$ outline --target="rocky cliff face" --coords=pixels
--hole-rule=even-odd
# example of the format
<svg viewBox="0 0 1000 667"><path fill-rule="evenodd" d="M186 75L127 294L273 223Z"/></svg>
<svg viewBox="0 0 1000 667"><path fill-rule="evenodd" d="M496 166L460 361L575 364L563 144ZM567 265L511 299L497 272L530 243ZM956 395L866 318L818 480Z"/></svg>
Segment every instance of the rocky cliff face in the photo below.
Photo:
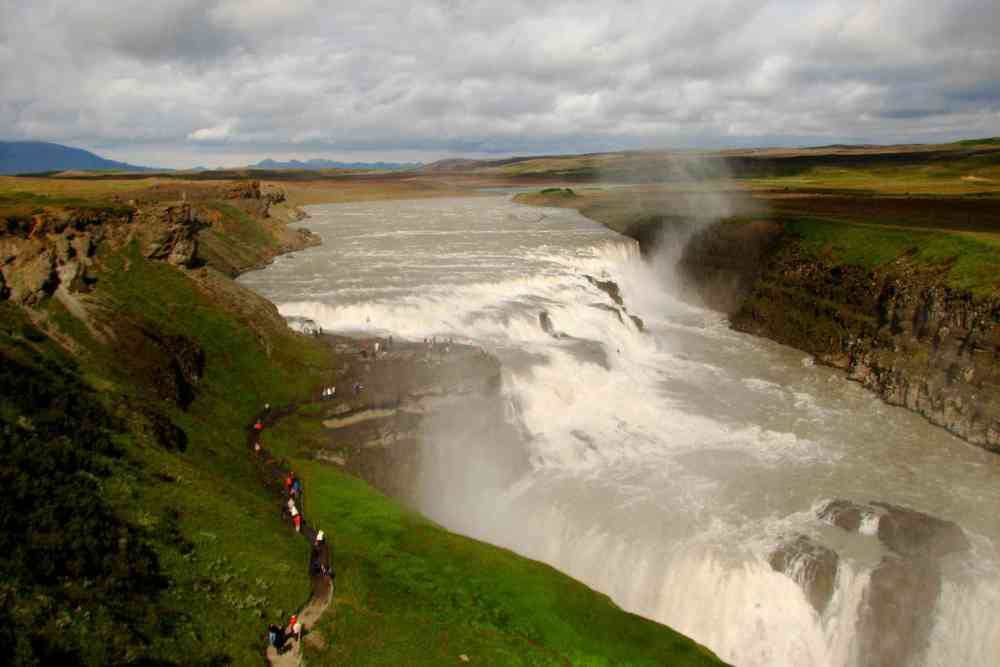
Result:
<svg viewBox="0 0 1000 667"><path fill-rule="evenodd" d="M764 273L731 321L736 329L775 340L812 353L818 361L839 368L890 404L908 407L960 437L990 450L1000 453L1000 301L977 299L970 294L945 287L937 273L916 266L907 256L875 271L849 266L827 264L801 252L794 240L785 240L769 258Z"/></svg>
<svg viewBox="0 0 1000 667"><path fill-rule="evenodd" d="M0 220L0 298L8 298L21 305L35 306L62 286L71 291L86 291L96 278L96 251L104 243L116 249L136 239L144 256L186 267L193 263L197 247L196 235L201 226L187 203L153 205L141 208L118 206L108 208L46 211L26 219Z"/></svg>
<svg viewBox="0 0 1000 667"><path fill-rule="evenodd" d="M839 368L889 403L911 409L963 439L992 451L1000 452L1000 299L984 299L945 286L941 274L904 256L891 265L871 271L858 267L824 262L803 251L794 238L783 234L777 223L720 224L704 227L688 237L667 220L649 219L626 230L626 234L638 240L645 256L652 256L681 236L684 246L676 261L682 289L690 299L730 315L733 328L777 341L813 354L818 362Z"/></svg>

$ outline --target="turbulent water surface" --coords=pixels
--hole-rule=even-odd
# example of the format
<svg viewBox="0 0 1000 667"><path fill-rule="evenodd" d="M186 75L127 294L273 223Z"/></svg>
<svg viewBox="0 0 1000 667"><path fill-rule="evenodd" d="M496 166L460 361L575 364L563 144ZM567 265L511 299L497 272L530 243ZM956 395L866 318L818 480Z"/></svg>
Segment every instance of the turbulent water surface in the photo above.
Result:
<svg viewBox="0 0 1000 667"><path fill-rule="evenodd" d="M871 571L884 553L875 537L844 532L817 520L816 509L833 498L897 503L959 523L970 537L972 551L946 556L928 649L911 660L911 665L994 665L1000 652L1000 467L998 459L946 434L911 413L885 405L839 373L813 365L803 353L730 331L723 317L672 298L669 268L643 264L635 244L569 211L523 207L499 195L477 198L314 206L306 226L323 236L324 245L277 260L270 268L244 276L243 282L270 298L286 316L307 316L332 332L364 331L417 340L433 335L483 345L502 360L505 412L522 436L519 442L449 442L448 433L427 434L417 501L423 511L448 527L547 562L609 595L624 608L673 626L738 665L850 666L858 663L858 618ZM820 615L792 579L771 569L767 557L786 536L806 534L841 554L833 598ZM612 301L584 276L618 282L628 311L644 319L646 332L611 309ZM521 457L497 457L493 447L521 447ZM557 338L540 327L540 312L547 311ZM520 459L517 469L496 470Z"/></svg>

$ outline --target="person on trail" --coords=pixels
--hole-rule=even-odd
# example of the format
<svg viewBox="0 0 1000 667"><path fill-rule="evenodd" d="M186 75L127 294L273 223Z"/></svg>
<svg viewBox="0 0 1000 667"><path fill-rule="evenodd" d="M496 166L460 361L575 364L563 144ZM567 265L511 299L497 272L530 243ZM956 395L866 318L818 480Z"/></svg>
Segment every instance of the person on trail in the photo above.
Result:
<svg viewBox="0 0 1000 667"><path fill-rule="evenodd" d="M298 512L295 502L293 498L289 497L286 504L287 512L290 516L294 517Z"/></svg>
<svg viewBox="0 0 1000 667"><path fill-rule="evenodd" d="M255 431L259 432L263 430L264 426L264 425L260 418L258 418L255 423L253 427Z"/></svg>
<svg viewBox="0 0 1000 667"><path fill-rule="evenodd" d="M261 452L261 445L259 439L254 440L253 449L255 456L259 456Z"/></svg>
<svg viewBox="0 0 1000 667"><path fill-rule="evenodd" d="M302 487L301 482L299 478L293 474L292 482L291 487L291 492L294 497L298 497L301 493Z"/></svg>
<svg viewBox="0 0 1000 667"><path fill-rule="evenodd" d="M320 546L323 542L325 538L325 534L323 530L319 530L316 535L315 540L316 546Z"/></svg>
<svg viewBox="0 0 1000 667"><path fill-rule="evenodd" d="M273 623L269 625L267 637L268 645L273 646L280 653L281 646L283 643L283 630Z"/></svg>
<svg viewBox="0 0 1000 667"><path fill-rule="evenodd" d="M287 476L284 483L285 487L286 495L290 497L292 496L292 490L294 478L294 473L290 472Z"/></svg>
<svg viewBox="0 0 1000 667"><path fill-rule="evenodd" d="M301 533L301 524L302 518L297 509L293 512L293 524L297 533Z"/></svg>

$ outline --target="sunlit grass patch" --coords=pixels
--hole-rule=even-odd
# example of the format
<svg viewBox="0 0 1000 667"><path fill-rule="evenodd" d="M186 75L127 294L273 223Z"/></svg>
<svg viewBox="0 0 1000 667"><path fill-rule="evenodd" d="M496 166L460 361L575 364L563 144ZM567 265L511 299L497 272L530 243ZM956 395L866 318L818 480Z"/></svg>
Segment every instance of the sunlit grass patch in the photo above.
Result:
<svg viewBox="0 0 1000 667"><path fill-rule="evenodd" d="M294 463L304 481L309 520L326 531L331 543L336 592L335 603L318 626L328 645L324 649L310 651L309 659L316 664L359 665L390 664L435 665L456 662L462 653L478 664L529 665L560 664L609 665L721 665L708 651L670 629L622 611L607 598L548 566L472 539L449 533L402 507L364 483L318 463L301 460Z"/></svg>

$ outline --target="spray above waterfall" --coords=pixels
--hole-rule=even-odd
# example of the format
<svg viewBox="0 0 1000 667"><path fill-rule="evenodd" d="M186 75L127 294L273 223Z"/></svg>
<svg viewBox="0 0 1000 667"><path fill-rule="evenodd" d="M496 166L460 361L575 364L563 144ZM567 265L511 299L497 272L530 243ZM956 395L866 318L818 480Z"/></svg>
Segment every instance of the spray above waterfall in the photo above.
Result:
<svg viewBox="0 0 1000 667"><path fill-rule="evenodd" d="M680 152L656 155L625 176L637 185L624 189L610 189L606 205L615 211L616 226L639 240L645 257L658 277L658 287L691 302L729 313L746 293L748 267L740 265L743 260L738 259L734 266L717 266L720 259L725 265L732 262L734 244L752 257L766 241L759 224L753 220L760 217L763 205L735 180L724 157ZM622 178L623 174L608 170L599 176L608 181Z"/></svg>

